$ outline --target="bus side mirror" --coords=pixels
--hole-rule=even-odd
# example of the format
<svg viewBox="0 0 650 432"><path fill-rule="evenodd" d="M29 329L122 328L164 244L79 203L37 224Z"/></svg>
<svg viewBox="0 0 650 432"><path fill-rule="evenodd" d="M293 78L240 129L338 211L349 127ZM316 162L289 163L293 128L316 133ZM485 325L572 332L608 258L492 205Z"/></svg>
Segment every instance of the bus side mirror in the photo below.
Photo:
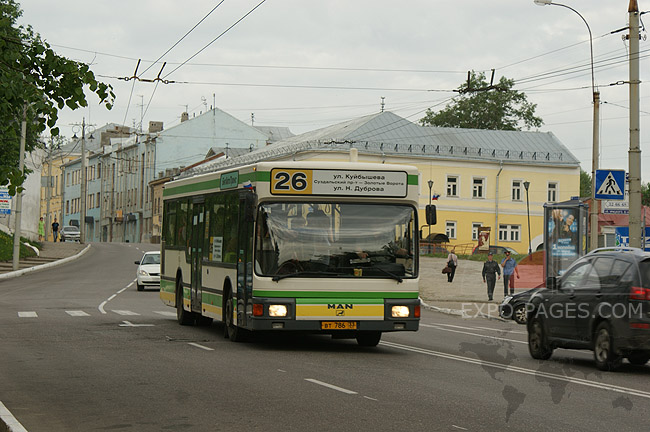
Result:
<svg viewBox="0 0 650 432"><path fill-rule="evenodd" d="M425 210L426 220L427 225L436 225L437 223L437 219L436 206L434 205L427 205Z"/></svg>

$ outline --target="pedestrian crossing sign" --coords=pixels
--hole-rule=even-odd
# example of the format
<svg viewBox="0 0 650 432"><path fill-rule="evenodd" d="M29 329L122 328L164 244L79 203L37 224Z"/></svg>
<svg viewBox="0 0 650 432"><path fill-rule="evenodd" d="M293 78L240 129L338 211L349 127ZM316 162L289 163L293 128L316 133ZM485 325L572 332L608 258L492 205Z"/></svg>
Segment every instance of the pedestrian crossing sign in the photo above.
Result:
<svg viewBox="0 0 650 432"><path fill-rule="evenodd" d="M595 197L596 199L619 200L624 200L625 196L625 170L596 170L595 186L596 190Z"/></svg>

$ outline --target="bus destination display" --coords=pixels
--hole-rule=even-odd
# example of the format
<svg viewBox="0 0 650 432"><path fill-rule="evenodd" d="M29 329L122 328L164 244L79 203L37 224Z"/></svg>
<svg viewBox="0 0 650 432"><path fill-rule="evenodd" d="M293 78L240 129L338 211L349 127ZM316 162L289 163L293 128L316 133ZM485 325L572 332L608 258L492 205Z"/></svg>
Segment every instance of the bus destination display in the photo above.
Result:
<svg viewBox="0 0 650 432"><path fill-rule="evenodd" d="M272 169L271 174L271 194L276 195L325 195L358 196L404 197L408 194L407 172L391 171L336 170L281 169Z"/></svg>

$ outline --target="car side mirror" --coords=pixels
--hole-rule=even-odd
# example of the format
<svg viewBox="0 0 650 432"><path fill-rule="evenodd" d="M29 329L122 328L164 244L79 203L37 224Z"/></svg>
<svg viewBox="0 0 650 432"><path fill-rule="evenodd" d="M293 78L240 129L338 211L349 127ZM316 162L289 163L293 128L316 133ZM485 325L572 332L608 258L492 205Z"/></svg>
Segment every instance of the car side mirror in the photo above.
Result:
<svg viewBox="0 0 650 432"><path fill-rule="evenodd" d="M553 276L552 277L548 277L546 283L546 288L554 291L558 289L558 282L557 277Z"/></svg>
<svg viewBox="0 0 650 432"><path fill-rule="evenodd" d="M138 265L140 264L140 261L135 261L135 264Z"/></svg>

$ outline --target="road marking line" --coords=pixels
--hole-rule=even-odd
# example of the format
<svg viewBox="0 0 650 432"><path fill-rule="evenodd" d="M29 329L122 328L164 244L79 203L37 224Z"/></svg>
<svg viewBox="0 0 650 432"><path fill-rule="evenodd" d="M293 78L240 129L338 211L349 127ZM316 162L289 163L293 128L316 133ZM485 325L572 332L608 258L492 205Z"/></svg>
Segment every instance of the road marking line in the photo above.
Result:
<svg viewBox="0 0 650 432"><path fill-rule="evenodd" d="M373 401L377 401L379 400L368 396L363 396L365 398Z"/></svg>
<svg viewBox="0 0 650 432"><path fill-rule="evenodd" d="M513 343L528 344L528 341L523 341L493 336L482 334L467 332L439 327L431 325L423 324L419 324L422 326L437 329L443 331L452 332L456 333L469 335L489 339L511 342Z"/></svg>
<svg viewBox="0 0 650 432"><path fill-rule="evenodd" d="M464 431L469 430L460 426L454 425L452 424L451 426L458 429L462 430L466 430Z"/></svg>
<svg viewBox="0 0 650 432"><path fill-rule="evenodd" d="M176 312L166 311L153 311L154 313L159 314L164 316L175 317L176 317Z"/></svg>
<svg viewBox="0 0 650 432"><path fill-rule="evenodd" d="M123 321L123 323L118 325L121 327L147 327L156 326L153 324L134 324L128 321Z"/></svg>
<svg viewBox="0 0 650 432"><path fill-rule="evenodd" d="M105 314L107 313L104 308L104 307L108 302L112 300L119 294L123 292L127 289L132 286L136 280L135 278L132 282L125 287L120 290L115 294L110 297L105 301L101 303L98 307L100 313Z"/></svg>
<svg viewBox="0 0 650 432"><path fill-rule="evenodd" d="M5 406L0 400L0 419L8 426L8 430L14 432L27 432L23 425L17 420Z"/></svg>
<svg viewBox="0 0 650 432"><path fill-rule="evenodd" d="M310 382L341 392L348 394L358 394L358 393L351 390L346 389L330 384L318 380L312 379L304 379L309 382Z"/></svg>
<svg viewBox="0 0 650 432"><path fill-rule="evenodd" d="M201 345L197 343L188 343L189 345L208 351L214 351L214 349Z"/></svg>
<svg viewBox="0 0 650 432"><path fill-rule="evenodd" d="M38 316L36 312L32 311L27 311L23 312L18 312L18 317L23 318L37 318Z"/></svg>
<svg viewBox="0 0 650 432"><path fill-rule="evenodd" d="M527 332L523 331L510 330L504 329L497 329L485 327L476 327L474 328L488 330L499 332L502 332L516 334L523 334L527 335Z"/></svg>
<svg viewBox="0 0 650 432"><path fill-rule="evenodd" d="M420 348L390 342L382 341L380 345L406 351L414 352L426 355L478 365L482 367L492 367L496 369L528 375L534 376L538 379L541 377L604 390L650 399L650 392L608 384L606 383L562 375L515 366L492 362L451 354Z"/></svg>
<svg viewBox="0 0 650 432"><path fill-rule="evenodd" d="M132 311L124 310L113 310L113 312L118 314L121 315L128 316L126 315L133 316L138 316L141 314Z"/></svg>
<svg viewBox="0 0 650 432"><path fill-rule="evenodd" d="M72 310L70 311L64 311L69 315L75 317L87 316L91 316L89 314L83 311L77 310Z"/></svg>

